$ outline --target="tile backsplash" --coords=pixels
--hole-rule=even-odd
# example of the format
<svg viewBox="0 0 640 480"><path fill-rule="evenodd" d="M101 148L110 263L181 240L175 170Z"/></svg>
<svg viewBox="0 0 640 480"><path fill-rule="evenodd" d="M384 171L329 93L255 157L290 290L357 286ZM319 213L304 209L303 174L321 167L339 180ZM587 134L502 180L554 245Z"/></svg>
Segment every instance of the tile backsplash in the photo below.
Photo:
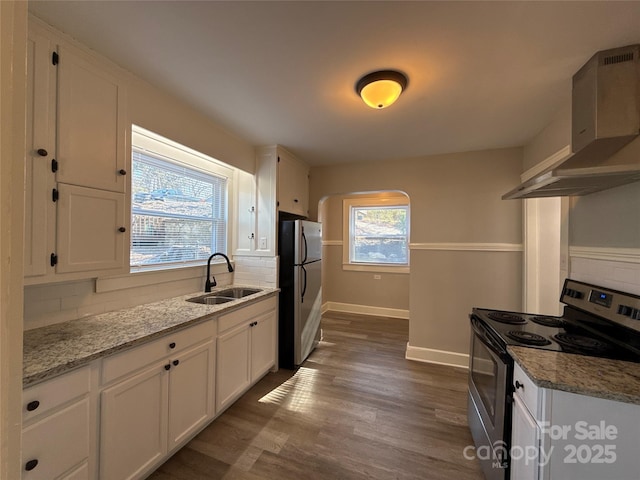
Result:
<svg viewBox="0 0 640 480"><path fill-rule="evenodd" d="M278 284L278 257L235 256L234 257L235 266L234 279L234 283L269 288L276 288Z"/></svg>
<svg viewBox="0 0 640 480"><path fill-rule="evenodd" d="M153 302L167 298L198 292L203 289L204 279L200 273L188 278L178 278L146 285L128 286L123 282L122 288L96 289L96 279L92 279L56 284L26 286L24 290L24 331L67 321ZM235 268L234 273L216 273L215 277L220 287L232 283L270 288L276 288L278 257L252 257L234 256ZM119 282L118 278L111 280L111 284Z"/></svg>
<svg viewBox="0 0 640 480"><path fill-rule="evenodd" d="M640 295L640 263L636 263L577 257L571 257L570 278L581 281L633 294Z"/></svg>

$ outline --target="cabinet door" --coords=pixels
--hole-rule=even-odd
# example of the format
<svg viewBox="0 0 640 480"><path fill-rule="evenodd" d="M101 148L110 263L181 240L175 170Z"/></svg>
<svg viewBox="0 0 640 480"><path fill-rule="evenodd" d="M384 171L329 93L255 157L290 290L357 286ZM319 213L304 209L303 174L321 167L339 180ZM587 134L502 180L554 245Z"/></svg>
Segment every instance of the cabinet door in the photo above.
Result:
<svg viewBox="0 0 640 480"><path fill-rule="evenodd" d="M58 184L59 198L57 204L58 223L57 228L57 244L58 264L56 268L58 273L109 270L127 271L129 257L125 257L125 246L128 246L128 229L125 224L125 195L106 191L63 184ZM124 228L126 232L121 232L119 228Z"/></svg>
<svg viewBox="0 0 640 480"><path fill-rule="evenodd" d="M216 410L218 413L238 397L250 384L249 350L250 346L250 329L248 320L247 323L218 337L217 341Z"/></svg>
<svg viewBox="0 0 640 480"><path fill-rule="evenodd" d="M168 382L169 372L165 370L164 365L160 363L124 381L104 390L101 395L100 468L100 478L107 480L115 479L120 480L138 478L151 466L162 458L167 451L167 414Z"/></svg>
<svg viewBox="0 0 640 480"><path fill-rule="evenodd" d="M538 479L538 459L537 455L539 446L539 431L538 426L518 395L514 395L512 429L512 445L511 452L518 454L511 457L511 480L534 480ZM536 458L530 458L535 454ZM521 451L525 454L520 455Z"/></svg>
<svg viewBox="0 0 640 480"><path fill-rule="evenodd" d="M253 383L271 368L275 365L276 347L276 313L275 310L263 315L253 321L254 325L251 329L251 379Z"/></svg>
<svg viewBox="0 0 640 480"><path fill-rule="evenodd" d="M73 467L85 461L89 455L89 399L84 399L46 417L42 420L31 425L23 430L22 449L23 480L50 480L56 478ZM34 467L27 470L27 462L31 462Z"/></svg>
<svg viewBox="0 0 640 480"><path fill-rule="evenodd" d="M55 205L51 199L51 191L55 184L55 180L51 165L55 152L55 72L50 58L55 46L49 39L30 28L27 46L27 104L26 108L27 132L27 151L25 161L25 230L24 253L24 276L44 276L49 268L49 256L53 249L53 225L55 213Z"/></svg>
<svg viewBox="0 0 640 480"><path fill-rule="evenodd" d="M58 92L57 127L59 169L56 178L58 182L90 187L124 193L126 176L119 171L126 169L126 141L125 90L120 80L71 47L58 47L59 58L57 84Z"/></svg>
<svg viewBox="0 0 640 480"><path fill-rule="evenodd" d="M256 184L254 176L246 172L238 171L236 177L237 209L237 237L235 242L237 255L242 255L253 254L255 249L256 235Z"/></svg>
<svg viewBox="0 0 640 480"><path fill-rule="evenodd" d="M308 212L308 170L306 166L287 152L283 151L279 151L278 156L278 194L279 210L303 216L307 216Z"/></svg>
<svg viewBox="0 0 640 480"><path fill-rule="evenodd" d="M214 344L212 340L204 344L182 353L173 358L169 379L169 450L181 443L213 416L214 410L214 381L215 377L214 362Z"/></svg>

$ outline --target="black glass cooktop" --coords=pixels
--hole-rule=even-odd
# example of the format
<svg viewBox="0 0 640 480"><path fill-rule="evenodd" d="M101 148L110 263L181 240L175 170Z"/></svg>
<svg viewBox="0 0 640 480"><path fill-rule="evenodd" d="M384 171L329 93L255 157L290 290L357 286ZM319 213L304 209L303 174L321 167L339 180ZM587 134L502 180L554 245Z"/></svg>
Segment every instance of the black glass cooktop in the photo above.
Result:
<svg viewBox="0 0 640 480"><path fill-rule="evenodd" d="M504 345L523 346L561 352L630 361L640 363L640 353L626 343L624 338L612 338L593 328L593 324L583 323L573 314L558 317L474 308L473 313L479 320L490 328L500 339Z"/></svg>

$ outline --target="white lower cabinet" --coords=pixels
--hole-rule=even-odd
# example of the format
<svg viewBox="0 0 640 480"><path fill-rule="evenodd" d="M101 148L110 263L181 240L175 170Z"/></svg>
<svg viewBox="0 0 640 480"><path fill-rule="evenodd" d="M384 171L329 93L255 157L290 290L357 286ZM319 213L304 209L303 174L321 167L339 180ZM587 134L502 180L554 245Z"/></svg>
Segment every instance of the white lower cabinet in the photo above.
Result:
<svg viewBox="0 0 640 480"><path fill-rule="evenodd" d="M535 420L529 412L523 402L518 395L514 395L512 427L511 464L511 478L519 480L537 480L538 460L538 452L540 437L540 430Z"/></svg>
<svg viewBox="0 0 640 480"><path fill-rule="evenodd" d="M86 367L26 389L23 393L22 480L60 480L64 479L85 480L90 479L89 470L90 455L92 443L91 426L96 421L91 419L90 378L90 368Z"/></svg>
<svg viewBox="0 0 640 480"><path fill-rule="evenodd" d="M217 369L216 408L218 412L225 409L271 368L276 364L276 337L277 299L273 297L269 299L220 317L218 327L219 335L217 341Z"/></svg>
<svg viewBox="0 0 640 480"><path fill-rule="evenodd" d="M640 471L640 456L637 449L640 444L640 405L572 393L559 390L537 387L516 362L514 369L514 393L511 462L511 480L595 480L612 479L629 480L637 478Z"/></svg>
<svg viewBox="0 0 640 480"><path fill-rule="evenodd" d="M275 365L276 351L276 327L277 319L275 310L271 310L254 319L254 324L251 330L251 350L250 354L251 380L252 384L269 371Z"/></svg>
<svg viewBox="0 0 640 480"><path fill-rule="evenodd" d="M214 416L215 357L214 322L209 321L106 359L103 363L103 381L110 384L101 393L100 480L118 480L143 478L176 448L184 443ZM114 376L119 380L110 383Z"/></svg>
<svg viewBox="0 0 640 480"><path fill-rule="evenodd" d="M180 355L179 360L179 365L172 365L169 386L169 442L168 446L170 450L182 443L194 433L208 420L213 416L214 376L214 343L213 339L205 344L194 348Z"/></svg>
<svg viewBox="0 0 640 480"><path fill-rule="evenodd" d="M22 480L132 480L145 478L156 468L276 365L277 313L277 299L275 295L257 302L248 304L216 319L210 319L96 361L87 366L25 389L23 393Z"/></svg>
<svg viewBox="0 0 640 480"><path fill-rule="evenodd" d="M217 358L218 374L216 392L216 409L219 411L225 408L249 386L251 379L249 365L250 337L250 328L248 322L239 327L219 336L217 342Z"/></svg>
<svg viewBox="0 0 640 480"><path fill-rule="evenodd" d="M127 380L106 389L102 392L100 478L107 480L138 478L165 455L167 451L167 387L168 373L164 368L164 363L159 363Z"/></svg>

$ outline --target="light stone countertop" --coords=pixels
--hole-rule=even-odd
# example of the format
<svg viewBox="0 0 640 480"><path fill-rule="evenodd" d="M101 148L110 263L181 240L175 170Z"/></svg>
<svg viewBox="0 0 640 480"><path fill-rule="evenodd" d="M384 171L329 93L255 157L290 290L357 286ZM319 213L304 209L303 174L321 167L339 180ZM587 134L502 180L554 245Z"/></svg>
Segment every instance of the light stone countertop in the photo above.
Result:
<svg viewBox="0 0 640 480"><path fill-rule="evenodd" d="M640 404L640 364L636 363L591 357L566 353L549 351L526 347L508 346L507 350L537 386L557 390L633 404Z"/></svg>
<svg viewBox="0 0 640 480"><path fill-rule="evenodd" d="M197 292L155 302L26 331L24 333L23 386L27 387L121 350L140 344L205 320L213 316L232 311L249 303L277 294L278 289L258 287L263 291L234 301L218 305L208 305L189 302L184 300L204 294ZM212 293L232 287L243 287L243 285L228 285L213 289Z"/></svg>

